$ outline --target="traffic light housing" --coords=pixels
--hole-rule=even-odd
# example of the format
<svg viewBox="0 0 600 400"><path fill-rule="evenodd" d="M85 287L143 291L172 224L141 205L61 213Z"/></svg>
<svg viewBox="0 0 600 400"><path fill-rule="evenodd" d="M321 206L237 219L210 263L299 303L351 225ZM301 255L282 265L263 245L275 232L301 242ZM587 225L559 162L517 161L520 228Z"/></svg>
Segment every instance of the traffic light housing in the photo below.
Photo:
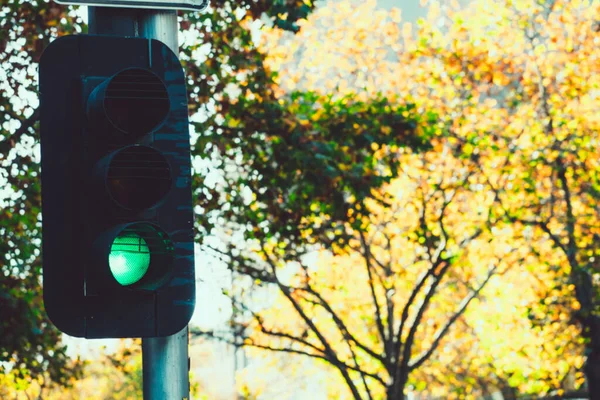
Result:
<svg viewBox="0 0 600 400"><path fill-rule="evenodd" d="M50 44L44 52L39 65L41 114L40 118L42 174L43 282L45 308L52 322L62 331L73 336L91 338L147 337L167 336L178 332L189 323L195 303L194 246L190 151L187 100L184 71L176 55L163 43L151 39L88 35L63 36Z"/></svg>

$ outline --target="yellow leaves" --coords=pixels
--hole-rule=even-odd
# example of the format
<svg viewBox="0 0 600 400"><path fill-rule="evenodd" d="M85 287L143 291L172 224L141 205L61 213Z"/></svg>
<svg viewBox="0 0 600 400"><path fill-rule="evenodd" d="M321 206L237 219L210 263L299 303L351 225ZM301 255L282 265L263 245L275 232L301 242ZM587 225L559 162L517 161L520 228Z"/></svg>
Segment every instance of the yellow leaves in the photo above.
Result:
<svg viewBox="0 0 600 400"><path fill-rule="evenodd" d="M281 71L281 85L286 89L307 89L340 93L359 89L364 97L374 92L399 93L414 100L419 109L439 112L451 128L451 137L434 141L432 153L420 156L401 154L402 176L382 189L394 202L389 210L374 201L367 203L372 218L361 217L376 260L391 265L392 273L385 282L397 286L391 297L397 305L404 304L417 279L429 267L427 238L421 231L421 213L429 239L441 236L440 210L444 209L445 227L449 237L445 256L456 256L459 261L448 282L449 290L438 298L421 330L416 346L423 349L467 287L479 281L491 265L504 275L491 280L482 300L474 302L454 340L471 328L476 332L459 344L451 341L439 357L450 362L457 353L467 352L477 345L474 360L482 360L482 354L495 360L497 372L513 375L513 383L523 390L545 389L564 374L565 364L582 365L578 347L570 342L579 334L566 326L570 312L581 308L572 298L573 286L553 287L570 272L565 258L537 226L500 227L461 248L459 243L488 221L488 212L495 199L489 184L507 191L502 196L509 210L527 219L548 215L550 192L554 195L553 213L564 215L563 191L554 190L555 176L551 164L558 159L557 139L573 142L566 160L583 165L581 174L568 174L569 181L587 182L599 169L600 98L595 91L600 87L600 42L589 33L597 11L582 1L557 1L556 12L545 18L537 1L523 0L512 2L475 1L466 9L445 10L446 2L434 2L427 20L420 23L418 38L411 24L400 26L401 12L377 12L374 1L355 3L342 1L318 8L295 36L285 36L275 31L267 33L264 46L271 67ZM320 252L318 262L318 275L311 276L313 283L367 344L379 345L373 331L373 308L363 259L351 254L338 257ZM281 306L267 315L273 325L293 330L301 327L288 306ZM584 197L572 201L574 216L594 215L594 203ZM555 322L532 330L527 307L545 308L538 314ZM310 308L318 324L338 342L343 342L326 316ZM592 228L576 227L579 244L592 244ZM564 219L555 218L547 224L552 232L564 232ZM388 295L380 286L374 291L383 305ZM450 191L457 191L451 204L444 207L444 200ZM556 298L565 300L564 307L553 313ZM522 374L539 373L539 378L524 381ZM554 131L547 132L550 121L545 108L547 101ZM456 158L451 155L460 148L465 158ZM395 134L390 126L383 126L382 133ZM383 151L376 143L371 145L372 152ZM527 250L533 245L540 258ZM360 248L360 240L354 239L352 246ZM532 41L526 36L532 33L539 38ZM494 212L501 217L505 211L498 208ZM592 218L588 225L599 225ZM556 347L565 349L559 356ZM474 158L481 170L474 168Z"/></svg>
<svg viewBox="0 0 600 400"><path fill-rule="evenodd" d="M565 365L581 365L572 345L563 347L564 341L569 341L576 332L562 331L565 326L557 324L548 326L540 330L532 330L524 312L524 306L529 302L536 303L538 296L534 288L545 282L543 276L549 270L542 264L537 264L535 274L529 274L517 268L510 269L500 280L491 281L487 290L488 300L475 305L467 313L470 323L474 325L484 348L489 349L494 357L496 366L510 372L519 371L527 376L527 372L552 376L564 374ZM533 390L536 380L516 381L512 383L524 391ZM563 350L558 358L554 353L557 346ZM483 314L488 316L485 320L478 316ZM512 335L505 335L509 330ZM555 362L561 360L562 364Z"/></svg>
<svg viewBox="0 0 600 400"><path fill-rule="evenodd" d="M383 126L381 129L381 131L387 135L391 134L392 130L391 127L387 126ZM418 129L419 128L423 128L419 125Z"/></svg>
<svg viewBox="0 0 600 400"><path fill-rule="evenodd" d="M284 70L285 74L280 75L280 85L288 90L299 88L323 92L335 92L341 95L349 91L365 89L369 92L387 91L403 77L396 67L397 63L389 60L397 50L390 52L389 48L396 48L400 41L400 28L396 20L400 18L400 13L396 11L389 13L377 9L376 1L370 0L365 2L357 2L343 1L329 4L325 7L318 7L308 20L302 24L300 32L295 35L282 35L275 30L265 31L264 39L261 48L268 54L267 65L275 70Z"/></svg>
<svg viewBox="0 0 600 400"><path fill-rule="evenodd" d="M397 24L399 24L402 20L402 10L398 8L392 8L390 11L389 16L392 21Z"/></svg>
<svg viewBox="0 0 600 400"><path fill-rule="evenodd" d="M299 119L298 122L301 126L306 127L310 126L311 124L309 120L303 119Z"/></svg>
<svg viewBox="0 0 600 400"><path fill-rule="evenodd" d="M492 77L492 81L495 85L502 86L507 85L510 81L510 79L504 74L500 71L497 70L493 72Z"/></svg>

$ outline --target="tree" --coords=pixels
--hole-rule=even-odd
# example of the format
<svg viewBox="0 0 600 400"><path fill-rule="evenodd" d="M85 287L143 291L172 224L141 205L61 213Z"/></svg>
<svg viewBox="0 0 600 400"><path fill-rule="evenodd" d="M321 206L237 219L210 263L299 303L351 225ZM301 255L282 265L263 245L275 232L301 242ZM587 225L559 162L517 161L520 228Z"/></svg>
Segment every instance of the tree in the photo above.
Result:
<svg viewBox="0 0 600 400"><path fill-rule="evenodd" d="M85 32L86 28L75 7L65 7L52 2L35 1L26 3L5 0L0 10L0 78L0 116L0 181L3 188L0 211L0 250L3 256L0 260L0 310L2 316L0 342L0 368L6 373L10 367L11 376L32 380L49 374L49 380L68 383L71 375L80 373L80 366L69 361L60 339L60 333L52 326L43 309L41 283L40 234L41 228L39 170L37 90L37 64L44 48L56 37L69 33ZM274 23L286 29L294 29L295 20L308 14L312 7L309 3L290 1L286 3L263 1L258 3L253 1L237 2L222 1L212 5L215 15L232 14L232 6L247 10L250 17L257 18L264 13L273 16ZM182 13L181 24L183 29L199 32L205 31L210 16ZM233 27L216 32L214 36L232 40L238 36L244 39L247 32ZM190 68L196 58L186 56L196 45L185 44L182 50L187 61L191 79L196 79L198 68ZM199 108L197 92L191 88L191 113ZM237 64L252 63L252 53L248 52L249 59L238 58ZM198 87L203 86L198 78L196 82Z"/></svg>
<svg viewBox="0 0 600 400"><path fill-rule="evenodd" d="M127 340L121 339L118 349L113 353L109 353L104 350L92 360L88 360L84 366L82 376L77 379L72 379L69 386L65 387L52 381L46 376L46 381L39 375L32 380L16 380L17 386L11 384L11 377L3 377L4 391L0 393L5 398L20 400L40 399L49 400L78 400L82 399L97 400L116 400L139 399L143 398L143 378L141 344L141 339ZM200 387L190 374L191 390L191 397L202 399Z"/></svg>
<svg viewBox="0 0 600 400"><path fill-rule="evenodd" d="M321 93L333 88L344 88L337 96L346 96L358 85L366 89L355 96L363 100L377 96L378 82L389 80L392 84L385 87L387 97L392 98L399 93L415 102L418 109L436 110L450 133L443 145L472 172L473 180L482 192L494 199L490 219L502 230L507 222L513 245L523 262L531 274L559 281L567 266L548 248L549 240L537 237L533 247L531 231L521 234L521 230L499 207L498 188L511 188L493 181L519 173L523 165L516 163L505 169L498 169L498 160L510 153L495 141L510 124L527 121L527 117L506 111L528 86L522 75L525 49L513 37L521 32L519 26L512 25L519 7L535 9L535 5L523 2L513 8L510 4L496 1L490 9L485 9L483 3L466 10L449 10L445 25L438 30L425 20L420 23L418 37L414 39L410 27L403 29L394 24L395 18L354 8L352 15L366 16L356 24L348 15L329 10L321 13L331 19L352 21L356 28L344 30L325 21L322 25L335 27L319 37L333 36L332 42L304 42L302 50L287 38L283 43L279 33L274 41L281 44L265 62L269 65L282 70L280 84L294 90L307 87ZM276 265L292 260L307 268L301 258L302 252L293 253L275 237L273 242L259 240L250 247L261 255L255 259L239 256L243 250L237 246L224 251L236 270L266 284L280 285L276 270L265 273L263 268L265 259ZM535 329L547 339L558 332L556 344L563 344L546 359L557 366L541 366L537 377L546 376L549 384L526 390L547 391L561 386L570 367L558 362L557 356L565 356L574 363L569 366L577 372L580 366L576 354L579 350L575 331L563 328L569 321L561 310L550 324ZM325 236L312 236L313 232L320 234L323 227L330 229L328 216L308 213L302 221L303 237L311 244L318 243L342 253L349 241L345 225ZM302 51L331 56L340 39L344 38L343 49L351 53L353 62L334 57L341 80L331 79L331 70L315 64L290 63L291 55ZM289 300L284 290L286 285L302 306L303 292L308 296L317 296L305 287L313 277L299 266L300 272L299 288L284 281L283 297ZM402 51L393 53L398 60L397 64L370 63L369 60L389 60L389 50L372 49L370 44L402 43ZM555 298L568 294L567 285L557 289L552 285L545 290L543 281L536 288L537 301L545 305L549 292ZM267 325L257 310L248 310L254 313L254 325L249 327L265 334L262 324L277 336L283 333ZM514 386L524 385L529 378L512 366L510 382ZM305 28L320 24L313 19L303 23L299 36L305 38L316 33ZM352 368L339 362L339 354L332 350L335 356L326 355L338 369ZM359 74L365 77L378 69L402 78L373 73L374 80L357 79ZM348 219L351 231L357 234L366 226L352 224L353 208ZM440 9L433 7L429 21L441 18ZM286 326L286 334L304 331L297 326ZM289 95L280 87L276 93L285 102ZM519 104L528 107L530 99L520 97ZM377 380L369 369L364 380ZM292 351L293 347L284 342L280 350ZM335 247L331 243L340 236L345 239ZM230 235L237 228L232 224L225 235ZM377 41L371 38L390 35L388 39ZM318 309L318 300L312 297L312 307ZM377 318L371 318L372 326L377 329ZM372 55L376 57L358 57L357 53ZM270 227L266 216L260 223ZM350 6L338 3L339 10ZM308 224L317 221L317 230ZM255 197L248 197L247 202L257 201ZM594 13L586 13L591 22ZM361 389L355 383L354 394ZM508 363L502 361L503 367L508 368ZM530 310L541 308L534 304ZM258 346L267 346L263 340ZM292 64L291 72L285 69ZM257 222L250 220L250 227ZM492 26L497 31L489 32Z"/></svg>
<svg viewBox="0 0 600 400"><path fill-rule="evenodd" d="M182 59L194 85L190 91L190 113L208 110L208 123L195 125L207 135L196 142L196 156L205 156L212 147L222 150L225 160L241 156L248 165L257 165L273 154L280 158L277 163L266 164L259 179L242 177L229 193L229 208L250 216L260 214L260 210L244 208L239 189L268 185L274 189L262 193L274 222L272 231L294 232L294 225L303 213L281 205L282 194L276 189L297 181L297 170L309 184L296 195L286 194L286 201L297 208L309 204L330 205L322 200L337 190L340 210L347 206L341 197L340 174L350 178L342 183L360 199L370 197L369 185L375 186L386 180L372 172L376 165L369 156L370 142L403 146L426 147L428 133L414 134L418 118L407 104L389 104L388 99L379 99L370 103L356 102L352 109L327 97L302 92L285 104L273 95L273 75L263 64L263 55L252 45L250 25L265 16L278 28L297 31L296 20L307 16L314 6L310 1L285 2L223 1L215 4L211 14L182 13L180 21L183 30L201 35L202 40L182 46ZM17 367L20 374L34 376L50 370L52 380L68 382L67 358L59 336L43 311L40 286L40 226L39 161L37 153L37 137L36 66L42 51L53 38L71 32L85 32L83 21L69 8L52 3L20 3L7 1L0 13L3 30L0 34L1 62L5 80L0 100L3 119L0 146L2 176L9 188L4 195L1 224L3 258L0 263L3 272L1 304L3 317L2 359ZM215 207L218 196L203 185L199 175L197 181L199 238L212 221L206 218ZM352 125L372 120L372 115L382 115L380 131L374 138L363 134ZM304 152L293 153L294 141L303 141L300 134L311 129L311 123L321 134L305 144ZM337 115L337 126L328 126L329 114L316 118L310 109L317 103L329 107L330 115ZM232 82L240 83L248 96L241 102L229 97L226 90ZM209 61L199 64L197 50L207 43L213 43ZM366 150L352 156L339 148L356 142ZM343 171L339 165L348 158L356 161L353 171ZM323 170L328 171L329 176L327 185L319 185L316 177ZM263 124L269 128L267 138L257 129ZM344 136L348 132L354 133L346 143ZM302 160L307 151L315 157ZM389 136L390 129L402 135ZM227 124L218 123L221 117Z"/></svg>
<svg viewBox="0 0 600 400"><path fill-rule="evenodd" d="M0 15L0 184L1 190L0 221L0 301L0 371L19 380L38 379L67 383L73 375L77 376L82 365L70 361L60 340L60 334L51 324L44 312L40 284L40 235L39 154L33 151L37 138L38 113L36 96L37 90L37 63L45 46L55 37L84 29L82 20L64 7L52 2L23 2L9 0L1 2Z"/></svg>
<svg viewBox="0 0 600 400"><path fill-rule="evenodd" d="M349 224L342 228L350 238L347 245L334 248L345 255L336 257L322 253L323 261L316 263L300 258L295 260L297 271L290 280L283 278L286 274L280 270L287 259L279 255L276 244L258 240L256 246L261 259L252 261L229 253L231 260L243 271L261 271L251 276L261 281L260 285L271 285L277 288L282 301L267 309L257 311L253 306L238 304L253 317L247 328L246 345L270 350L294 353L325 360L338 370L355 398L385 398L394 399L403 396L410 374L426 363L445 338L455 322L463 318L464 311L494 274L502 272L522 256L511 245L490 236L488 208L494 199L486 193L469 190L472 180L472 172L465 168L438 145L436 151L422 157L407 155L400 158L405 178L394 181L385 192L403 194L387 196L393 204L387 208L374 200L367 203L361 228L355 229ZM479 204L479 213L465 218L464 210Z"/></svg>
<svg viewBox="0 0 600 400"><path fill-rule="evenodd" d="M600 5L593 1L519 1L497 1L491 7L480 4L467 12L450 13L449 19L454 21L445 32L429 27L421 27L421 43L416 43L415 63L426 59L435 60L439 68L428 77L422 77L420 81L440 92L451 93L450 98L445 98L449 125L457 137L457 142L478 165L496 199L495 215L512 225L515 231L525 231L529 236L531 251L554 273L553 282L540 306L532 307L532 320L539 325L574 323L581 327L587 354L585 370L591 398L600 397L598 311L596 249L595 236L600 225L597 212L598 194L595 188L598 182L597 146L598 122L596 111L600 105L597 95L598 78L594 71L598 56L596 24Z"/></svg>
<svg viewBox="0 0 600 400"><path fill-rule="evenodd" d="M372 157L372 144L385 145L391 155L397 147L424 149L433 133L431 123L435 118L434 113L419 113L410 103L379 96L367 100L351 96L336 99L333 95L310 92L296 92L285 98L277 96L276 74L265 64L266 55L254 45L252 30L263 10L246 9L241 3L238 9L224 8L201 16L199 21L189 21L197 24L201 22L211 27L210 31L199 35L197 43L184 52L184 61L200 50L207 56L197 64L186 64L193 81L202 81L200 86L190 97L202 107L193 127L198 134L195 145L195 156L213 164L206 169L216 170L221 167L228 172L222 175L226 182L218 188L203 185L206 171L197 171L199 237L210 231L218 218L246 225L247 220L253 232L247 232L248 237L281 236L290 257L294 256L295 246L303 244L301 234L303 218L318 211L332 216L332 224L348 219L345 211L353 206L343 196L353 196L357 205L371 196L371 188L378 187L396 174L398 166L395 156L385 160L391 169L389 176L383 176L376 170L379 162ZM292 7L286 15L306 15ZM294 6L304 11L308 6L301 2ZM257 198L249 205L246 194ZM276 16L275 26L282 22Z"/></svg>

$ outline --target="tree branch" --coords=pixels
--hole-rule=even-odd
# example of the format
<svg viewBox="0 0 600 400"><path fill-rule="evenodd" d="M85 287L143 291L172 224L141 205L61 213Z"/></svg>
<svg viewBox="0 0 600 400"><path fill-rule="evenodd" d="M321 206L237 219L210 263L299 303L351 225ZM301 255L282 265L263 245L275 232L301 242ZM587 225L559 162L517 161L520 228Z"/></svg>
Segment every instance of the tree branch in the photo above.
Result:
<svg viewBox="0 0 600 400"><path fill-rule="evenodd" d="M373 277L370 250L369 245L367 244L364 232L359 231L361 242L364 252L365 265L368 273L368 281L370 289L372 299L375 309L376 325L377 323L378 332L382 341L387 356L389 353L389 349L387 349L387 338L385 332L384 326L382 320L381 308L377 299L375 290Z"/></svg>
<svg viewBox="0 0 600 400"><path fill-rule="evenodd" d="M0 141L0 156L2 155L6 156L11 149L20 141L21 137L31 129L32 129L39 119L40 113L39 108L34 110L31 116L24 120L20 120L21 125L11 134L7 136L4 140Z"/></svg>
<svg viewBox="0 0 600 400"><path fill-rule="evenodd" d="M340 360L326 338L311 319L306 314L302 307L292 295L289 289L278 280L276 273L277 268L275 263L272 259L270 254L266 251L265 246L264 239L260 239L260 243L262 252L271 269L281 293L285 296L295 310L317 337L323 346L325 355L328 361L337 367L356 400L360 400L361 398L360 393L349 375L347 365Z"/></svg>
<svg viewBox="0 0 600 400"><path fill-rule="evenodd" d="M402 352L402 356L400 360L400 367L396 373L399 374L407 375L408 371L408 366L411 354L412 346L414 342L414 338L418 327L425 312L429 306L431 300L436 291L437 288L441 282L443 277L452 264L450 261L445 261L445 263L438 274L434 275L434 280L430 286L420 307L410 329Z"/></svg>
<svg viewBox="0 0 600 400"><path fill-rule="evenodd" d="M321 294L315 291L310 287L308 288L297 288L298 291L305 291L318 299L320 302L312 302L312 304L319 305L327 311L342 334L346 340L350 341L357 345L361 349L381 363L385 366L385 358L358 340L349 330L343 321L332 308L328 302L323 298Z"/></svg>
<svg viewBox="0 0 600 400"><path fill-rule="evenodd" d="M404 328L409 316L409 311L421 290L424 286L428 278L434 274L436 270L443 261L440 256L445 249L447 244L445 240L442 240L436 251L432 255L431 248L428 244L427 250L431 264L430 268L419 278L408 299L402 311L400 323L398 330L396 334L396 339L394 351L394 360L397 365L400 357L400 352L402 345L402 336ZM428 229L425 218L426 208L426 202L423 195L422 204L422 209L420 217L420 227L424 234ZM396 371L394 371L392 376L396 376Z"/></svg>
<svg viewBox="0 0 600 400"><path fill-rule="evenodd" d="M574 216L568 180L566 176L566 169L562 161L561 155L556 159L557 167L557 174L564 192L565 193L564 198L566 206L566 220L567 240L566 255L572 268L576 267L577 263L575 258L577 249L575 234L575 218Z"/></svg>
<svg viewBox="0 0 600 400"><path fill-rule="evenodd" d="M331 363L333 361L325 355L314 354L295 349L274 347L255 343L247 343L243 345L246 346L253 347L268 350L275 352L281 352L297 354L319 359L326 361ZM371 373L364 371L358 367L353 366L339 361L341 367L350 370L360 373L379 382L381 384L385 386L384 380L376 374ZM360 394L359 396L355 398L360 399Z"/></svg>
<svg viewBox="0 0 600 400"><path fill-rule="evenodd" d="M356 354L348 342L348 346L354 363L354 365L360 373L361 379L369 400L373 400L373 398L370 390L366 380L366 374L363 370L359 370L359 365L356 356Z"/></svg>
<svg viewBox="0 0 600 400"><path fill-rule="evenodd" d="M477 297L495 273L497 268L495 265L488 273L483 282L462 301L458 309L441 329L434 335L434 339L429 349L418 356L414 362L409 364L409 370L411 371L420 367L424 362L428 360L437 348L444 337L455 322L465 311L472 300Z"/></svg>

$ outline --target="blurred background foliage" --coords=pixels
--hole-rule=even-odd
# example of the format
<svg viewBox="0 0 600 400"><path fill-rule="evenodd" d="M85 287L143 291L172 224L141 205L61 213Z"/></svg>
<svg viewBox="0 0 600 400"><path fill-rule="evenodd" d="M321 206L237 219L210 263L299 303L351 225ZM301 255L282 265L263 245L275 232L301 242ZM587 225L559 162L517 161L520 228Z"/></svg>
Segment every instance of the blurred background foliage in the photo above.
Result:
<svg viewBox="0 0 600 400"><path fill-rule="evenodd" d="M245 0L213 1L207 13L180 12L181 59L188 74L198 244L233 273L237 284L225 291L236 314L227 330L196 329L194 334L248 347L247 354L263 363L238 374L237 386L243 398L276 398L266 377L280 369L312 379L331 398L482 398L498 392L508 399L523 395L542 396L589 390L590 399L600 395L600 324L598 305L600 212L599 87L600 2L596 0L512 0L426 2L427 15L416 23L405 22L399 9L379 9L375 1ZM141 398L139 344L124 341L118 351L88 362L68 357L61 337L44 314L41 292L37 63L44 48L57 36L87 31L80 10L51 2L2 0L0 12L0 186L5 187L0 205L0 398ZM196 396L210 391L196 386Z"/></svg>

